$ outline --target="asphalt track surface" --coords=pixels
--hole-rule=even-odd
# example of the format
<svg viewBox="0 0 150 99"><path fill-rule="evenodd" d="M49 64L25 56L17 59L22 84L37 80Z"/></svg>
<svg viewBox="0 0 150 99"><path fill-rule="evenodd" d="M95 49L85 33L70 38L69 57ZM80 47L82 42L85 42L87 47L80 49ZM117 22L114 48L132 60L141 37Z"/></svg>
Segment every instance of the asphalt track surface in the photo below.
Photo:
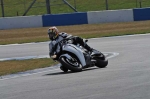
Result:
<svg viewBox="0 0 150 99"><path fill-rule="evenodd" d="M95 67L84 70L82 72L74 73L70 72L68 73L64 73L57 68L52 68L44 72L13 78L4 79L0 79L0 99L150 99L150 43L149 45L150 39L150 33L145 35L124 36L116 37L110 37L95 39L90 39L89 44L94 48L102 52L115 52L120 54L115 57L109 59L109 65L105 68L100 69L100 68ZM16 49L14 45L4 46L0 46L0 54L2 51L2 49L6 51L2 52L7 54L6 56L2 55L1 58L16 57L28 56L28 55L32 56L37 55L47 55L48 48L47 43L42 43L35 45L30 44L20 45L16 45L24 48ZM17 56L14 56L15 52L18 52ZM33 51L32 47L36 47Z"/></svg>

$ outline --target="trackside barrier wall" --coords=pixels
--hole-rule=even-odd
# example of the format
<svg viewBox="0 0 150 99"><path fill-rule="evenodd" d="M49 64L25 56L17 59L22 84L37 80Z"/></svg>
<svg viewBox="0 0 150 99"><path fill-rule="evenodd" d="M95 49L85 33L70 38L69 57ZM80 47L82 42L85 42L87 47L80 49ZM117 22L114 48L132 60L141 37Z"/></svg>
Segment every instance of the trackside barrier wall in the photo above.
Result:
<svg viewBox="0 0 150 99"><path fill-rule="evenodd" d="M128 9L126 10L115 10L101 11L97 11L87 12L88 16L88 23L90 24L101 23L116 22L130 22L134 21L133 16L133 10L132 9Z"/></svg>
<svg viewBox="0 0 150 99"><path fill-rule="evenodd" d="M83 12L79 13L63 14L45 15L34 16L30 16L14 17L8 17L0 18L0 29L5 29L22 28L27 28L38 27L55 26L71 25L86 24L92 24L114 22L130 22L135 21L150 20L150 8L140 8L138 9L134 9L116 10L98 11Z"/></svg>
<svg viewBox="0 0 150 99"><path fill-rule="evenodd" d="M75 13L71 14L63 14L49 15L43 15L42 17L43 21L43 25L44 27L49 26L56 26L69 25L73 25L84 24L88 24L87 17L87 13Z"/></svg>
<svg viewBox="0 0 150 99"><path fill-rule="evenodd" d="M42 16L26 16L22 17L8 17L0 18L0 29L6 29L21 28L27 28L38 27L42 27L43 26L42 23Z"/></svg>
<svg viewBox="0 0 150 99"><path fill-rule="evenodd" d="M142 8L140 9L133 9L134 19L134 21L149 20L150 20L150 8Z"/></svg>

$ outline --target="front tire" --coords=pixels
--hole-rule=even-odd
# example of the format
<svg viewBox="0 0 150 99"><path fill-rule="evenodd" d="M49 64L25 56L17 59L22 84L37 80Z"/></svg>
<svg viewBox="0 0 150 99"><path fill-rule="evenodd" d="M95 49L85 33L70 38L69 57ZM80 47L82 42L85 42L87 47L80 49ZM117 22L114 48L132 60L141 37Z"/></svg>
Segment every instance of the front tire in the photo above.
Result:
<svg viewBox="0 0 150 99"><path fill-rule="evenodd" d="M72 58L76 61L71 62L71 60L70 60L65 57L60 57L60 59L59 60L62 65L70 70L74 72L81 72L82 70L82 65L79 63L81 62L79 62L74 58Z"/></svg>

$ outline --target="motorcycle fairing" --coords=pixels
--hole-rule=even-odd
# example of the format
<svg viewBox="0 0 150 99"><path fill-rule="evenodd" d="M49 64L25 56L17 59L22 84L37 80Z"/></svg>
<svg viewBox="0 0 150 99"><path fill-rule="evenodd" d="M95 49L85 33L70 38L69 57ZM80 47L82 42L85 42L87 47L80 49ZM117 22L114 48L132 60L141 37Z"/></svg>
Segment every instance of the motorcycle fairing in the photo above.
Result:
<svg viewBox="0 0 150 99"><path fill-rule="evenodd" d="M66 44L68 45L64 45L62 49L64 50L62 51L67 51L72 53L76 55L79 59L83 67L86 66L85 57L84 59L83 51L79 48L76 46L72 44ZM68 57L68 56L67 55L67 57Z"/></svg>

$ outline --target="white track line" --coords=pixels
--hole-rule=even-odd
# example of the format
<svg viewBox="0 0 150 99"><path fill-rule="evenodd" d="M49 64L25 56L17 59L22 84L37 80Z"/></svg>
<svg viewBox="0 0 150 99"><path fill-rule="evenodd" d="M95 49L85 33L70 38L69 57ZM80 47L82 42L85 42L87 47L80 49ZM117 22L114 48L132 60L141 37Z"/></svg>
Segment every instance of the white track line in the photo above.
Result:
<svg viewBox="0 0 150 99"><path fill-rule="evenodd" d="M107 52L107 54L113 54L109 56L106 58L109 59L115 57L119 55L119 53L113 52Z"/></svg>
<svg viewBox="0 0 150 99"><path fill-rule="evenodd" d="M36 74L45 73L45 72L56 71L60 69L58 68L54 69L52 69L39 72L34 73L20 74L14 74L10 75L6 76L8 75L4 76L0 76L0 80L14 79L15 78L28 76ZM14 76L13 77L13 75L14 75Z"/></svg>
<svg viewBox="0 0 150 99"><path fill-rule="evenodd" d="M150 33L145 33L147 34L138 34L128 35L116 36L110 36L106 37L94 38L89 38L91 39L95 39L108 38L117 38L126 37L139 36L149 36L150 34Z"/></svg>
<svg viewBox="0 0 150 99"><path fill-rule="evenodd" d="M10 44L4 45L0 45L0 47L3 46L11 46L24 45L28 45L41 43L49 43L51 41L47 41L45 42L34 42L28 43L16 44Z"/></svg>
<svg viewBox="0 0 150 99"><path fill-rule="evenodd" d="M34 59L45 58L49 58L49 55L40 55L38 56L31 56L19 57L6 58L1 58L0 61L4 61L13 60L21 60Z"/></svg>

